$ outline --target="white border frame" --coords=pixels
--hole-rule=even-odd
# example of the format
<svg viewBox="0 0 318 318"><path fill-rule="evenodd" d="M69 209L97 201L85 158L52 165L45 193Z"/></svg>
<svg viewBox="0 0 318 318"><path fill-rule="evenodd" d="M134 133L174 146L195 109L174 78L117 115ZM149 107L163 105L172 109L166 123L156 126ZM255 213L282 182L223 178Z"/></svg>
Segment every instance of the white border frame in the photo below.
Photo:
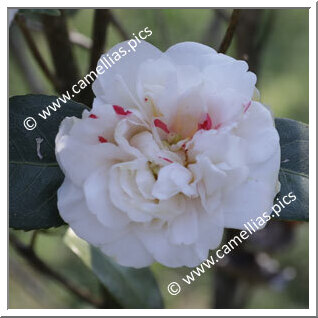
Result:
<svg viewBox="0 0 318 318"><path fill-rule="evenodd" d="M310 148L309 154L310 162L310 189L309 193L310 211L309 234L309 309L226 309L123 309L119 310L111 309L7 309L8 286L3 282L7 282L8 262L1 261L1 293L0 312L1 316L73 316L121 316L125 315L134 316L164 316L168 315L175 316L211 316L258 316L263 315L274 316L316 316L316 133L316 16L316 1L283 1L279 0L257 1L257 6L255 1L232 1L220 0L208 1L197 0L188 7L199 8L220 7L243 8L288 8L292 7L299 8L310 8L309 13L309 96L310 103L309 112L309 128L310 138L309 142ZM25 8L26 3L30 7L41 7L45 5L54 4L53 8L78 7L79 2L74 0L56 0L50 3L36 0L23 1L19 0L7 1L1 5L1 39L6 39L8 44L7 19L7 7ZM80 7L84 8L113 7L131 7L132 3L135 8L142 7L146 8L167 7L179 7L180 2L175 0L163 0L154 2L138 1L131 2L125 1L110 1L92 0L88 3L90 7ZM1 216L2 229L0 238L2 255L7 255L8 235L8 221L6 213L8 206L8 186L3 177L0 194L3 205ZM3 73L1 83L2 106L7 105L8 87L9 83L5 84L5 77L8 73L8 50L1 50L1 60ZM0 127L1 131L0 136L3 146L8 140L8 113L0 117L1 123ZM8 159L2 154L1 159L2 171L8 166ZM6 185L7 191L4 191Z"/></svg>

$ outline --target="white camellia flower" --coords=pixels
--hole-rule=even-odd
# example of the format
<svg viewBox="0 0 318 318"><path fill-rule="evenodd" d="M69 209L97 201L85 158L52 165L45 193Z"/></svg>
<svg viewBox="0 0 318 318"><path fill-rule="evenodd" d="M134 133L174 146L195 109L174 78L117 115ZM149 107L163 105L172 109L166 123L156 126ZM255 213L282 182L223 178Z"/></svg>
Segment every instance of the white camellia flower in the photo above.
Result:
<svg viewBox="0 0 318 318"><path fill-rule="evenodd" d="M79 237L98 247L107 255L114 258L121 265L140 268L158 262L170 267L196 266L208 257L209 249L214 249L220 244L224 228L244 229L243 225L251 219L255 219L271 208L278 188L278 175L280 164L280 153L279 138L270 111L259 102L252 100L255 90L256 76L248 70L247 62L236 60L198 43L187 42L174 45L164 53L143 41L134 52L129 53L94 81L93 88L96 97L91 111L84 111L81 119L73 117L64 119L56 139L56 157L66 177L58 192L58 207L61 215ZM107 53L118 51L128 43L120 43Z"/></svg>

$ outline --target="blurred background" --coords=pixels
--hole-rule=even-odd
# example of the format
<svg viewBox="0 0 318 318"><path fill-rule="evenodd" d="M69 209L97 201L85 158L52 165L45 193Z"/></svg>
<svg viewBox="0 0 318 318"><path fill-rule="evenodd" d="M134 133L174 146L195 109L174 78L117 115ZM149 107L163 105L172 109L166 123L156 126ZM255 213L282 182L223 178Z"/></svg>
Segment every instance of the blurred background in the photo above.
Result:
<svg viewBox="0 0 318 318"><path fill-rule="evenodd" d="M242 249L229 258L228 264L209 270L181 292L178 296L171 296L165 288L172 281L178 281L191 271L186 268L171 269L157 264L152 266L163 296L165 308L308 308L308 283L309 279L308 256L308 224L300 222L272 222L262 231L254 235ZM258 78L257 86L263 103L270 106L276 117L286 117L308 123L309 98L308 94L309 74L308 9L262 9L260 10L241 10L235 34L227 53L233 57L247 60L251 70L255 72ZM218 50L227 28L232 10L226 9L112 9L104 47L105 51L125 39L132 38L132 34L148 26L154 33L146 39L163 51L173 44L184 41L192 41L204 43ZM25 15L22 22L17 19L12 22L9 31L10 36L9 65L9 96L36 93L56 95L60 92L50 82L32 53L25 39L31 37L49 69L56 68L56 58L48 40L48 24L52 25L51 16ZM65 289L61 285L35 270L9 245L9 308L92 308L90 304L84 302ZM97 279L63 243L62 238L67 226L38 232L35 239L34 232L10 231L24 243L28 243L34 239L34 248L39 257L56 270L89 289L93 293L100 293L100 286ZM80 9L78 10L63 10L63 17L67 25L74 58L74 63L78 69L78 80L87 73L92 61L90 55L94 21L94 9ZM61 47L56 45L55 49L61 51ZM224 303L224 298L232 299ZM22 33L27 28L28 34Z"/></svg>

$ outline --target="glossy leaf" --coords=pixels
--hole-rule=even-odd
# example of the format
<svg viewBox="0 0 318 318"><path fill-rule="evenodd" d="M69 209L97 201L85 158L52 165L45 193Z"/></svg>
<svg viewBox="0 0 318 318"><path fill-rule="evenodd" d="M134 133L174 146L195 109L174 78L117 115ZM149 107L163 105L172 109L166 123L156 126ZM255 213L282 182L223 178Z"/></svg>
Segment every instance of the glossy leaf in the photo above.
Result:
<svg viewBox="0 0 318 318"><path fill-rule="evenodd" d="M97 248L90 245L86 242L78 237L76 235L70 228L65 235L64 240L66 244L94 273L119 304L124 308L162 308L163 306L162 299L156 281L151 272L148 268L138 269L120 266L113 260L105 255Z"/></svg>
<svg viewBox="0 0 318 318"><path fill-rule="evenodd" d="M283 209L280 215L280 220L289 220L308 221L309 217L309 132L308 125L302 123L294 120L279 118L275 120L276 127L280 135L281 155L281 167L279 175L279 179L281 183L281 189L278 197L279 199L291 192L292 192L296 195L297 199Z"/></svg>
<svg viewBox="0 0 318 318"><path fill-rule="evenodd" d="M13 96L9 102L9 161L10 165L9 170L9 226L16 229L28 230L53 227L63 224L63 222L59 215L56 204L56 193L63 180L64 176L57 163L55 157L55 138L61 121L67 116L80 116L84 108L84 105L70 101L65 104L58 110L45 120L40 118L37 114L50 104L55 101L57 97L53 96L37 95ZM26 129L23 124L25 118L32 116L38 121L36 128L31 131ZM42 138L39 151L37 149L37 138Z"/></svg>

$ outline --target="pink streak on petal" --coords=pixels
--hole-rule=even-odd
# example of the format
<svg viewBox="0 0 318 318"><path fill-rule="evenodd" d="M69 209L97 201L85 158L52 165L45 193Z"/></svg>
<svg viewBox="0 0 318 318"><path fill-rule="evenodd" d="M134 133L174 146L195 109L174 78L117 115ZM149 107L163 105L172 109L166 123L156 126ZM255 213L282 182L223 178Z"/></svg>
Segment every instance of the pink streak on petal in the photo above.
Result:
<svg viewBox="0 0 318 318"><path fill-rule="evenodd" d="M127 110L126 112L123 107L117 105L113 105L114 111L119 115L123 115L125 116L131 114L131 111Z"/></svg>
<svg viewBox="0 0 318 318"><path fill-rule="evenodd" d="M99 118L94 114L91 114L90 113L89 118L95 119Z"/></svg>
<svg viewBox="0 0 318 318"><path fill-rule="evenodd" d="M251 104L251 101L249 101L245 106L243 112L243 113L247 113L246 112L249 108Z"/></svg>
<svg viewBox="0 0 318 318"><path fill-rule="evenodd" d="M173 161L167 158L159 156L159 158L160 158L170 163L173 163Z"/></svg>
<svg viewBox="0 0 318 318"><path fill-rule="evenodd" d="M205 130L210 130L212 127L212 120L209 114L207 113L205 118L203 122L198 124L198 130L202 129Z"/></svg>
<svg viewBox="0 0 318 318"><path fill-rule="evenodd" d="M214 127L215 130L219 129L222 125L220 122L218 125L216 125L215 129Z"/></svg>
<svg viewBox="0 0 318 318"><path fill-rule="evenodd" d="M155 119L154 122L155 127L159 128L166 132L167 133L169 133L170 132L165 123L158 119Z"/></svg>
<svg viewBox="0 0 318 318"><path fill-rule="evenodd" d="M108 142L107 139L103 138L105 137L99 136L98 135L99 142L102 143L107 143Z"/></svg>

